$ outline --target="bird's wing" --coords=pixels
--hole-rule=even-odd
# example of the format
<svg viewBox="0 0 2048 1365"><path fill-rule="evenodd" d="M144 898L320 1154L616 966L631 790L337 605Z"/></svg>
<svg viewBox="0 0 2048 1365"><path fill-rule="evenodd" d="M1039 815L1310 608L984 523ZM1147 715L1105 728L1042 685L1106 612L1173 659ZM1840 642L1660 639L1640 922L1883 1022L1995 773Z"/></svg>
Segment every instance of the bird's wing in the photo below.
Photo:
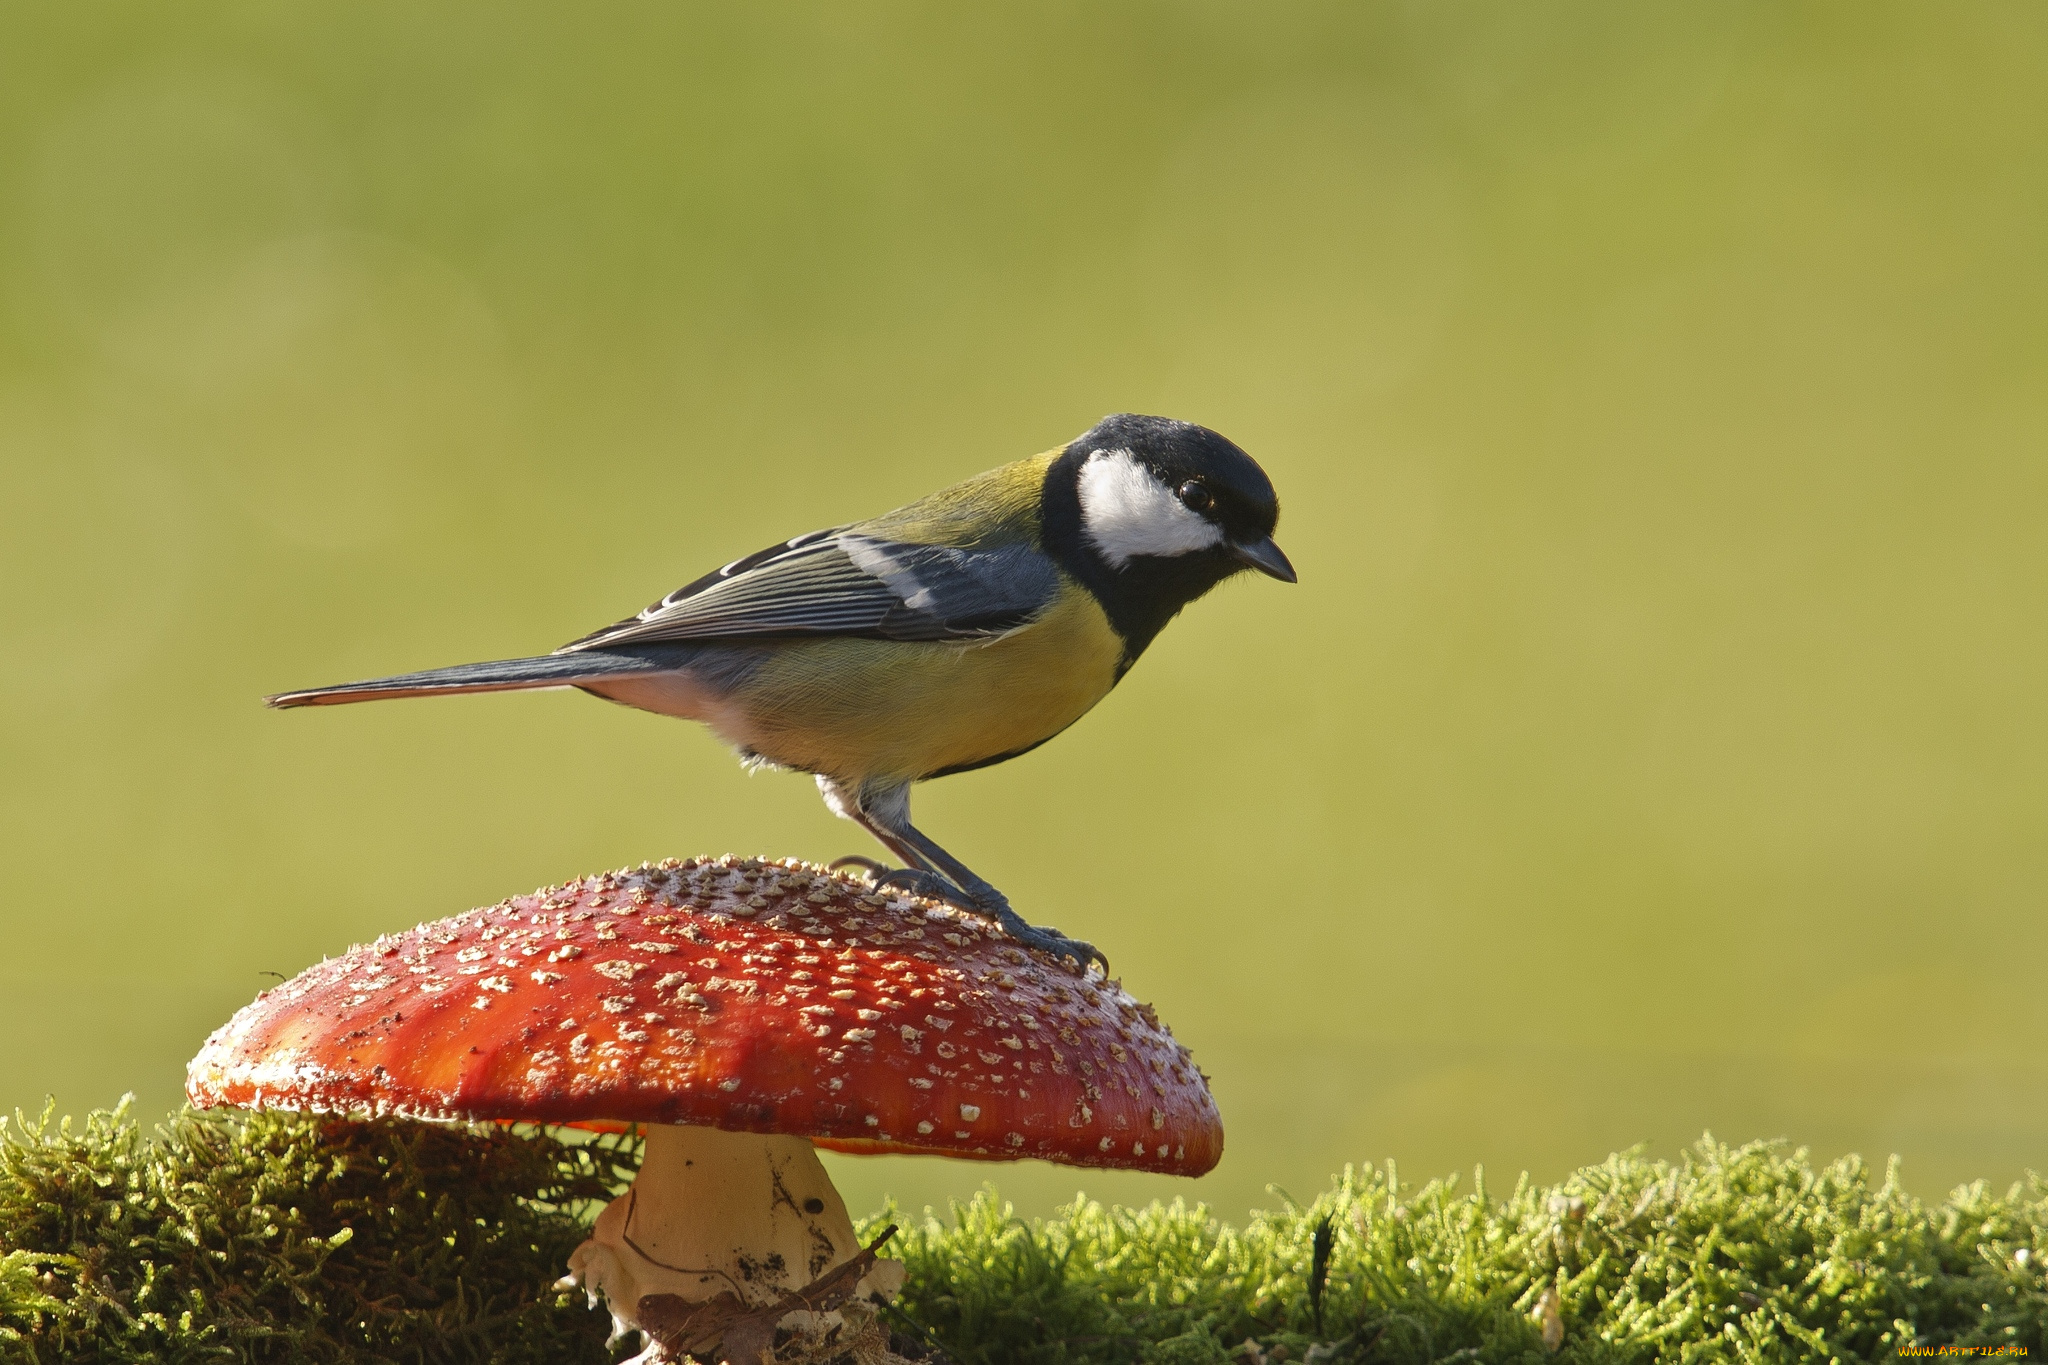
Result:
<svg viewBox="0 0 2048 1365"><path fill-rule="evenodd" d="M913 543L841 527L810 533L737 560L653 603L636 616L564 646L559 653L634 643L749 637L848 636L914 641L990 639L1024 626L1049 604L1060 588L1057 568L1031 543L1020 541L969 547Z"/></svg>

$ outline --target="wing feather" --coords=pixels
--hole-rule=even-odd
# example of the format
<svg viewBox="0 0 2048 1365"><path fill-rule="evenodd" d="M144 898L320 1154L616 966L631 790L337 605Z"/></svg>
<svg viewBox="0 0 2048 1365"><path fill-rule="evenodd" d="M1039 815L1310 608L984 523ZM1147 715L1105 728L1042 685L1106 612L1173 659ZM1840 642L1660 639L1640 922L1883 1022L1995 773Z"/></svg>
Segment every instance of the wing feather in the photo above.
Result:
<svg viewBox="0 0 2048 1365"><path fill-rule="evenodd" d="M1020 541L969 547L903 542L841 527L811 533L744 557L660 599L636 616L564 646L562 652L642 642L825 635L928 641L988 639L1019 629L1047 606L1059 590L1058 570L1034 545Z"/></svg>

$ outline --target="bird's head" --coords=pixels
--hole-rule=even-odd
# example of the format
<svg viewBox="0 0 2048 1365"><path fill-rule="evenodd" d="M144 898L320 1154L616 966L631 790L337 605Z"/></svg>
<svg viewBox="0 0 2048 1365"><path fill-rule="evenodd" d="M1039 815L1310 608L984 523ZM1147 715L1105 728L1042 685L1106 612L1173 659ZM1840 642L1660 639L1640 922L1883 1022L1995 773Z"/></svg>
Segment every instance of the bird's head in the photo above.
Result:
<svg viewBox="0 0 2048 1365"><path fill-rule="evenodd" d="M1199 425L1153 416L1118 414L1105 419L1066 447L1047 476L1045 502L1048 536L1055 553L1104 604L1133 658L1180 608L1247 566L1284 582L1296 582L1295 571L1273 539L1279 506L1271 481L1251 457L1222 435Z"/></svg>
<svg viewBox="0 0 2048 1365"><path fill-rule="evenodd" d="M1120 414L1105 419L1069 446L1067 456L1075 461L1076 488L1083 540L1113 569L1126 569L1134 560L1200 558L1229 573L1246 566L1286 582L1296 582L1295 571L1273 540L1279 505L1270 479L1251 457L1222 435L1199 425L1151 416Z"/></svg>

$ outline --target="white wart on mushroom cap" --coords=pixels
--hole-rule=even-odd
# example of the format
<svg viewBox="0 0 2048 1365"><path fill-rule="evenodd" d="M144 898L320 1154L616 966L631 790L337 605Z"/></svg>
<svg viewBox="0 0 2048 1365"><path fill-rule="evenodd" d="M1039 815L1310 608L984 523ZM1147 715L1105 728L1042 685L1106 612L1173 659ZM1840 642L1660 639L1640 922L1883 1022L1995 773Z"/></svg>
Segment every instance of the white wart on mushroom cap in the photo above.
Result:
<svg viewBox="0 0 2048 1365"><path fill-rule="evenodd" d="M848 1152L921 1152L995 1160L1024 1158L1199 1176L1220 1158L1222 1128L1204 1077L1152 1011L1120 987L1023 949L993 925L958 910L801 865L720 858L604 874L386 936L317 965L260 996L213 1035L188 1069L188 1092L195 1104L572 1124L669 1123L802 1136Z"/></svg>

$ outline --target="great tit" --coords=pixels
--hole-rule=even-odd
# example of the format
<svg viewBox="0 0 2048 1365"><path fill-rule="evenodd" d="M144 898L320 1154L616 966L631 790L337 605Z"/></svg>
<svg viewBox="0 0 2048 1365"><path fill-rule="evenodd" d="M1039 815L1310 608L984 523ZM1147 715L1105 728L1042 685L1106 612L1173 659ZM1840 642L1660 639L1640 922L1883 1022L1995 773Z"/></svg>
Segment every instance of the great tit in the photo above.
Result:
<svg viewBox="0 0 2048 1365"><path fill-rule="evenodd" d="M656 601L635 616L537 657L477 663L271 696L267 703L282 708L458 693L572 687L631 707L706 723L748 763L811 772L832 812L860 824L907 865L895 871L859 858L881 881L992 916L1022 943L1086 964L1105 959L1092 945L1024 922L1002 894L910 823L912 783L988 766L1024 754L1064 730L1104 697L1178 611L1245 567L1292 584L1297 575L1272 538L1279 507L1270 479L1240 447L1202 425L1120 413L1060 448L953 485L880 517L803 534L727 564Z"/></svg>

